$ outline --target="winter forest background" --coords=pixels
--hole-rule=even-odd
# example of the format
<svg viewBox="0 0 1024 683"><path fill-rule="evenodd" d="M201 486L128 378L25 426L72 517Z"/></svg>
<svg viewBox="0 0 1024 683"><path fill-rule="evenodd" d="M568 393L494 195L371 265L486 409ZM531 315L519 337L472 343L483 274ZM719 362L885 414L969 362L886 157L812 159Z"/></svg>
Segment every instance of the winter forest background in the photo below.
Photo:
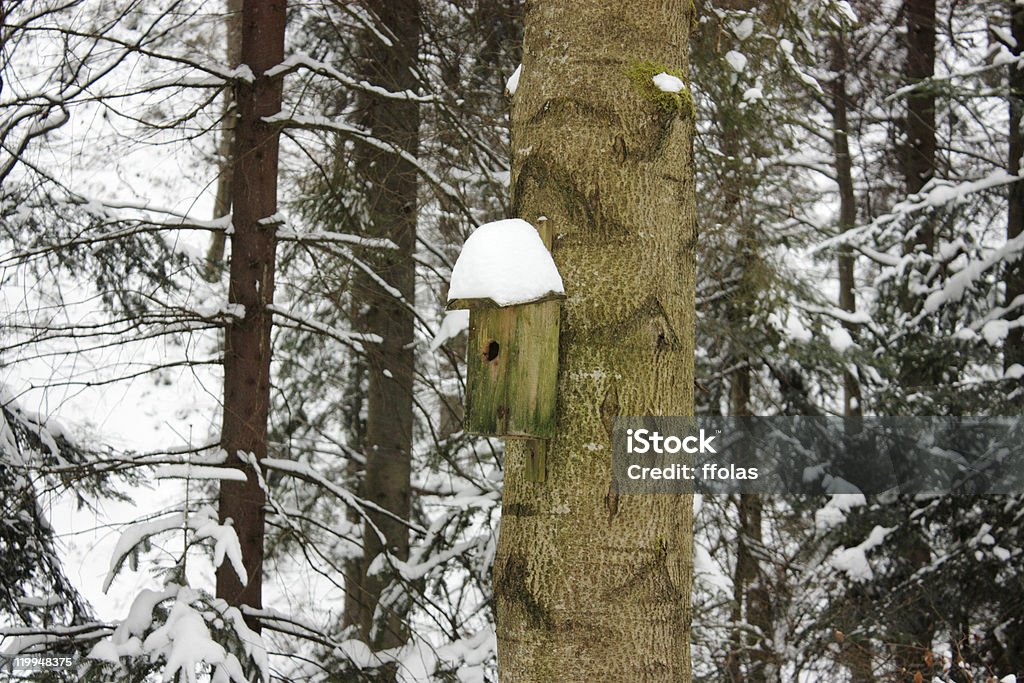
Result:
<svg viewBox="0 0 1024 683"><path fill-rule="evenodd" d="M509 103L515 96L522 41L522 0L378 0L295 3L260 26L243 26L240 0L5 0L0 6L0 292L0 653L75 652L83 656L76 672L42 674L37 680L141 681L176 675L221 681L496 681L492 578L503 478L503 444L462 432L466 312L443 312L450 271L464 239L481 223L513 216L509 196ZM696 1L689 54L694 104L698 256L695 396L699 415L1015 415L1021 410L1024 370L1024 185L1018 182L1024 143L1024 5L1010 0ZM827 497L696 497L692 657L696 681L995 681L1024 677L1024 500L1021 495L872 498L852 494ZM250 276L232 246L241 195L273 210L247 223L256 248L276 254L274 272ZM270 330L271 363L224 369L225 334L250 335L259 356L261 330ZM245 306L227 303L232 277L263 307L255 329L244 329ZM258 458L259 480L239 481L224 464L233 449ZM279 156L235 158L252 136L278 132ZM264 380L269 380L269 405L247 404L243 389ZM254 496L266 497L259 517L222 514ZM265 443L250 444L249 421L265 411L269 427ZM258 597L241 610L218 597L236 589ZM260 51L243 56L245 31L258 31ZM251 59L267 61L267 78L254 79Z"/></svg>

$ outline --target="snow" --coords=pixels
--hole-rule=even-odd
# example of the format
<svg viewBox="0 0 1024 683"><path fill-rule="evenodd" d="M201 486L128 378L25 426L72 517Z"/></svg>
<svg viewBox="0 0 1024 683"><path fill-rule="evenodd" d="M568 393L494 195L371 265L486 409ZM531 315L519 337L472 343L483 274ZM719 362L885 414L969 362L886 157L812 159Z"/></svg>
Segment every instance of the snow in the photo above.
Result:
<svg viewBox="0 0 1024 683"><path fill-rule="evenodd" d="M992 320L986 323L982 329L982 335L989 345L996 345L1008 336L1010 326L1007 320L998 319L1000 320Z"/></svg>
<svg viewBox="0 0 1024 683"><path fill-rule="evenodd" d="M849 578L856 581L864 581L873 579L873 572L867 559L867 552L881 544L895 528L887 528L875 525L866 540L859 545L848 548L843 548L836 551L829 560L831 565L835 568L846 573Z"/></svg>
<svg viewBox="0 0 1024 683"><path fill-rule="evenodd" d="M837 352L842 353L851 347L854 343L852 337L845 328L837 327L829 330L828 334L831 347Z"/></svg>
<svg viewBox="0 0 1024 683"><path fill-rule="evenodd" d="M25 596L16 598L15 601L22 606L40 608L47 608L62 604L63 600L60 596L52 595L50 596L39 597Z"/></svg>
<svg viewBox="0 0 1024 683"><path fill-rule="evenodd" d="M777 329L782 329L787 337L797 342L809 342L813 337L811 331L800 321L796 315L782 314L786 316L784 320L779 313L773 311L768 317L768 323Z"/></svg>
<svg viewBox="0 0 1024 683"><path fill-rule="evenodd" d="M1003 377L1006 379L1019 379L1024 376L1024 366L1017 364L1013 364L1004 371Z"/></svg>
<svg viewBox="0 0 1024 683"><path fill-rule="evenodd" d="M866 497L861 493L832 494L827 504L815 512L815 527L820 531L825 531L843 522L846 518L846 513L853 508L866 505Z"/></svg>
<svg viewBox="0 0 1024 683"><path fill-rule="evenodd" d="M744 101L749 102L757 101L764 98L763 91L761 87L751 87L744 91L742 97Z"/></svg>
<svg viewBox="0 0 1024 683"><path fill-rule="evenodd" d="M676 93L680 92L684 87L684 82L677 77L664 72L662 72L652 77L652 81L657 88L663 92Z"/></svg>
<svg viewBox="0 0 1024 683"><path fill-rule="evenodd" d="M210 539L214 540L214 568L219 567L226 555L238 575L241 582L245 585L247 575L242 564L240 546L236 533L230 524L221 525L217 521L217 512L208 504L186 520L184 512L178 511L170 515L150 521L129 526L122 533L111 556L109 568L103 584L103 592L107 591L127 558L139 547L147 542L154 536L187 527L195 532L194 540ZM213 470L226 471L226 468L204 468Z"/></svg>
<svg viewBox="0 0 1024 683"><path fill-rule="evenodd" d="M970 286L989 269L1003 262L1013 262L1021 257L1021 253L1024 249L1024 234L1007 241L1001 246L983 258L972 261L970 265L954 275L944 282L942 288L929 294L924 304L924 310L929 313L934 313L939 307L948 302L960 300ZM999 174L1000 180L1004 174L1013 179L1017 176L1009 176L1004 172ZM961 189L961 195L967 190Z"/></svg>
<svg viewBox="0 0 1024 683"><path fill-rule="evenodd" d="M564 294L564 286L560 275L540 236L531 224L521 219L509 219L484 224L477 228L466 241L453 269L448 296L449 301L457 299L489 299L499 306L507 306L532 302L551 294Z"/></svg>
<svg viewBox="0 0 1024 683"><path fill-rule="evenodd" d="M506 89L510 96L515 94L518 88L522 70L522 66L520 63L516 68L512 74L508 79L506 83Z"/></svg>
<svg viewBox="0 0 1024 683"><path fill-rule="evenodd" d="M745 69L748 63L747 57L743 54L733 50L731 50L725 54L725 60L734 71L741 74Z"/></svg>
<svg viewBox="0 0 1024 683"><path fill-rule="evenodd" d="M118 663L122 657L138 657L147 655L151 661L164 660L162 680L198 681L196 669L204 666L215 667L211 681L225 683L248 683L239 659L215 640L207 623L212 623L219 629L224 621L232 626L246 654L263 674L263 680L269 680L265 647L260 636L246 626L239 609L228 606L225 600L212 599L189 587L171 584L163 591L144 590L136 598L127 617L115 629L110 638L99 641L88 654L89 659ZM158 604L173 598L174 602L164 623L154 626L154 610Z"/></svg>
<svg viewBox="0 0 1024 683"><path fill-rule="evenodd" d="M463 331L468 329L469 323L469 310L455 310L447 312L437 333L431 343L430 350L435 352L447 341L457 336Z"/></svg>
<svg viewBox="0 0 1024 683"><path fill-rule="evenodd" d="M185 515L182 510L165 517L130 526L123 531L112 554L108 572L102 588L104 593L108 590L123 562L132 551L147 539L155 535L183 527L185 520Z"/></svg>
<svg viewBox="0 0 1024 683"><path fill-rule="evenodd" d="M121 623L115 631L112 642L122 644L128 642L132 636L140 636L151 627L153 611L158 604L174 596L177 591L174 587L164 591L157 591L146 589L141 591L136 597L132 604L128 615Z"/></svg>
<svg viewBox="0 0 1024 683"><path fill-rule="evenodd" d="M740 41L744 41L752 35L754 26L753 18L746 17L733 26L733 32Z"/></svg>
<svg viewBox="0 0 1024 683"><path fill-rule="evenodd" d="M243 586L247 584L247 574L242 559L242 553L238 537L229 519L226 524L219 524L217 520L217 513L209 506L205 506L194 523L196 540L208 538L214 540L214 567L219 568L226 556Z"/></svg>
<svg viewBox="0 0 1024 683"><path fill-rule="evenodd" d="M119 661L119 656L117 648L111 640L101 640L91 649L87 656L88 659L98 660L117 664Z"/></svg>
<svg viewBox="0 0 1024 683"><path fill-rule="evenodd" d="M221 665L225 663L226 653L223 647L213 640L203 615L190 604L198 599L198 594L192 589L184 587L179 590L177 598L165 624L151 633L142 644L145 651L162 654L167 662L163 672L163 680L174 680L178 671L182 674L181 679L193 683L197 683L196 668L203 663ZM244 675L236 680L245 681Z"/></svg>
<svg viewBox="0 0 1024 683"><path fill-rule="evenodd" d="M156 479L168 478L201 479L247 481L247 475L240 470L233 468L216 467L185 464L174 464L159 467L155 469L154 475Z"/></svg>

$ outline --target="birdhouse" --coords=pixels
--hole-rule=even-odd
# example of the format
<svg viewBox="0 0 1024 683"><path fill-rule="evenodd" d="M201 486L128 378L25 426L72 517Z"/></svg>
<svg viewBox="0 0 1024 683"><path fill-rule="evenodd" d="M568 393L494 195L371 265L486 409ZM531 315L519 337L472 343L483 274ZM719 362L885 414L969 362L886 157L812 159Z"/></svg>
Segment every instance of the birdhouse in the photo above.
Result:
<svg viewBox="0 0 1024 683"><path fill-rule="evenodd" d="M469 309L465 427L469 433L524 439L550 439L555 432L560 306L565 296L562 281L550 253L550 235L546 241L531 224L518 218L485 224L476 229L466 242L453 270L447 309Z"/></svg>

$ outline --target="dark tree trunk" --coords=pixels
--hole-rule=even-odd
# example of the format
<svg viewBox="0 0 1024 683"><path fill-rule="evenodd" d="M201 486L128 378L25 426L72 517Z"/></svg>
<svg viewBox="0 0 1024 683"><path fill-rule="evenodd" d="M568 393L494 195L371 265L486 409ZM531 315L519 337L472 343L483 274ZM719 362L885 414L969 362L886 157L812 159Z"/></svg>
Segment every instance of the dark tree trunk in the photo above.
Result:
<svg viewBox="0 0 1024 683"><path fill-rule="evenodd" d="M244 0L242 8L242 63L248 65L256 77L253 83L238 82L236 93L238 112L234 160L232 257L230 267L229 302L245 306L245 316L230 323L225 335L225 387L221 443L232 463L239 454L262 459L267 454L267 425L269 406L272 313L267 308L273 302L275 265L278 155L278 128L262 120L281 111L282 80L264 77L264 72L284 60L285 0ZM244 586L228 562L217 570L217 595L235 606L261 607L265 496L252 469L248 468L247 482L222 481L219 500L221 521L232 520L239 539L248 580Z"/></svg>
<svg viewBox="0 0 1024 683"><path fill-rule="evenodd" d="M401 298L365 274L355 280L355 298L363 313L357 323L367 332L381 336L382 343L366 345L367 382L368 386L365 443L366 464L361 495L405 520L411 515L410 467L413 430L414 326L415 248L417 215L417 169L399 154L364 145L358 152L358 169L367 186L367 236L389 238L399 249L367 251L360 256ZM382 592L391 578L388 574L368 575L366 570L384 550L401 561L409 558L408 526L390 516L371 512L363 533L364 554L352 587L346 623L357 625L363 639L376 648L390 648L405 642L405 605L389 605L376 623L374 617ZM364 4L384 34L394 37L390 46L383 44L376 32L366 31L362 37L359 72L365 80L391 91L416 91L418 84L414 71L418 58L421 24L419 0L370 0ZM392 144L415 156L418 150L420 113L417 102L385 98L362 91L359 97L359 124L377 138Z"/></svg>
<svg viewBox="0 0 1024 683"><path fill-rule="evenodd" d="M899 610L893 615L890 640L897 681L912 683L919 673L926 680L931 680L933 669L929 662L934 633L934 617L924 588L913 580L914 573L930 561L931 551L926 539L917 527L908 523L900 555L895 559L894 582L905 587L906 597ZM904 165L905 189L908 195L919 192L935 174L936 162L935 98L930 88L912 90L906 97ZM906 0L903 7L907 24L907 59L903 76L910 86L934 76L936 0ZM925 391L941 382L941 368L927 358L924 349L928 342L921 338L921 330L915 330L905 343L917 349L902 360L901 383L909 390L919 388ZM922 213L915 232L904 241L904 252L909 253L922 249L927 253L934 253L935 241L934 218ZM901 295L903 311L919 310L920 300L905 287ZM902 505L908 513L914 509L914 501L902 498Z"/></svg>
<svg viewBox="0 0 1024 683"><path fill-rule="evenodd" d="M1009 66L1009 148L1008 171L1015 176L1021 171L1020 159L1024 151L1024 132L1020 126L1024 112L1024 73L1015 62ZM1007 239L1013 239L1021 235L1024 224L1024 181L1010 185L1008 209ZM1018 305L1024 301L1024 259L1007 264L1004 276L1006 290L1005 305L1010 306L1019 298ZM1004 366L1008 367L1016 363L1024 364L1024 328L1012 327L1005 341L1004 352ZM1011 4L1011 30L1016 43L1012 48L1013 54L1019 57L1024 47L1024 6ZM1018 318L1022 313L1019 308L1008 315L1013 319Z"/></svg>
<svg viewBox="0 0 1024 683"><path fill-rule="evenodd" d="M831 84L831 93L833 120L833 145L840 204L839 217L839 232L845 232L855 227L857 211L848 135L849 127L848 120L849 100L846 85L846 72L847 68L846 45L840 33L833 40L832 70L836 75ZM851 248L843 246L838 256L839 306L842 310L852 313L856 311L856 287L854 279L855 260ZM849 371L844 371L844 414L848 416L858 416L862 414L860 385L857 376ZM857 336L856 326L843 322L844 326L853 339Z"/></svg>
<svg viewBox="0 0 1024 683"><path fill-rule="evenodd" d="M736 563L733 578L733 602L731 618L736 625L743 624L759 631L763 636L752 635L752 631L736 626L731 637L733 648L727 663L727 680L731 683L767 683L771 678L769 670L769 644L763 641L773 633L770 601L761 560L763 501L759 494L740 494L736 500L738 518ZM732 382L730 388L730 415L738 417L751 416L751 368L746 365L732 373Z"/></svg>
<svg viewBox="0 0 1024 683"><path fill-rule="evenodd" d="M936 150L935 96L930 88L914 89L906 97L904 168L906 190L908 194L918 193L935 174ZM933 77L936 53L935 0L906 0L904 7L906 16L908 49L905 76L908 84L916 84ZM908 251L912 251L919 245L923 245L927 253L933 253L935 244L934 223L925 219L915 234L904 246Z"/></svg>
<svg viewBox="0 0 1024 683"><path fill-rule="evenodd" d="M219 173L217 181L213 213L213 218L217 219L228 215L231 210L232 179L234 172L234 165L231 156L234 146L234 131L237 119L234 91L230 89L225 92L221 137L218 147L218 159ZM226 56L228 65L233 68L239 66L241 59L241 26L242 0L227 0L226 5L225 29L227 44ZM215 282L221 277L226 241L226 234L222 232L215 232L211 239L204 276L207 281Z"/></svg>

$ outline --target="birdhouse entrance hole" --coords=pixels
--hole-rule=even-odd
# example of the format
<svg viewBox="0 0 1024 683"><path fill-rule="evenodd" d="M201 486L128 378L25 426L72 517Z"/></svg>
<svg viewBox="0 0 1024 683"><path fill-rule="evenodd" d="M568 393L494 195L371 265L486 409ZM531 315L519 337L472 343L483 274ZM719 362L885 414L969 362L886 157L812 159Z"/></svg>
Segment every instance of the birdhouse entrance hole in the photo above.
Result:
<svg viewBox="0 0 1024 683"><path fill-rule="evenodd" d="M497 341L492 340L488 345L486 351L486 359L488 362L493 361L499 356L500 346Z"/></svg>

